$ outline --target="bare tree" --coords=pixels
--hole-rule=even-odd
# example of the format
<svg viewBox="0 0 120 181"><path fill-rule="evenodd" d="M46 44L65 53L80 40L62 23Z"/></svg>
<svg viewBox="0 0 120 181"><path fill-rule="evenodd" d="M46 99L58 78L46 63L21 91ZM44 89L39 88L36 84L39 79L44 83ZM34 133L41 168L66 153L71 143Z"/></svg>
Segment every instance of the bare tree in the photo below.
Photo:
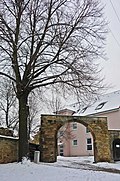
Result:
<svg viewBox="0 0 120 181"><path fill-rule="evenodd" d="M18 106L16 98L16 96L13 89L12 82L11 80L5 77L2 80L1 78L0 87L0 110L1 118L0 122L2 119L2 121L1 125L5 125L8 128L12 128L13 130L16 129L16 128L18 124Z"/></svg>
<svg viewBox="0 0 120 181"><path fill-rule="evenodd" d="M12 80L15 92L19 102L19 161L21 161L22 157L27 156L28 152L27 122L28 114L27 106L29 93L34 89L41 87L48 87L53 84L57 86L61 89L71 91L78 94L80 98L88 95L95 94L101 86L101 81L98 75L98 66L96 62L97 58L103 54L103 46L105 31L105 24L102 12L102 8L98 0L21 0L0 0L0 42L1 40L0 49L0 75L6 76ZM6 73L9 69L11 72L12 76Z"/></svg>
<svg viewBox="0 0 120 181"><path fill-rule="evenodd" d="M3 77L2 79L1 77L0 88L0 125L3 126L3 125L8 128L18 131L18 127L19 123L18 118L18 104L15 93L13 89L12 83L11 79L9 79L5 77ZM29 111L28 122L28 135L33 134L35 134L38 130L40 126L40 113L41 109L38 105L38 103L42 101L41 98L42 97L36 96L38 94L33 92L29 95L28 104Z"/></svg>
<svg viewBox="0 0 120 181"><path fill-rule="evenodd" d="M57 114L57 112L61 110L62 108L63 110L64 104L65 99L63 95L63 94L60 89L61 88L57 87L59 88L52 86L51 86L49 91L49 89L44 93L42 95L43 98L40 97L41 102L43 100L45 102L45 106L49 112L56 114Z"/></svg>
<svg viewBox="0 0 120 181"><path fill-rule="evenodd" d="M41 100L39 99L38 95L36 96L37 93L33 92L31 93L30 94L28 100L29 111L28 122L28 137L35 135L39 130L40 126L40 117L41 107L39 105L41 104Z"/></svg>
<svg viewBox="0 0 120 181"><path fill-rule="evenodd" d="M65 139L66 140L70 140L75 138L76 137L73 133L73 130L71 129L72 127L71 123L66 123L65 125L60 128L57 135L57 139L61 140Z"/></svg>

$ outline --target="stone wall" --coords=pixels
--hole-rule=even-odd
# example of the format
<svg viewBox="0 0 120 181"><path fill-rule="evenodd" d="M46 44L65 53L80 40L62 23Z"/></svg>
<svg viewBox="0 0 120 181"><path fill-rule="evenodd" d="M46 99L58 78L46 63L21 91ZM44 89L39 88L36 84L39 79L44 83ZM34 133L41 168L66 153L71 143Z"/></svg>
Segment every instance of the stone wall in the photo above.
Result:
<svg viewBox="0 0 120 181"><path fill-rule="evenodd" d="M13 136L13 131L8 129L9 128L6 128L0 127L0 135L9 136Z"/></svg>
<svg viewBox="0 0 120 181"><path fill-rule="evenodd" d="M58 130L61 126L65 124L65 122L74 122L72 121L78 122L88 127L92 134L94 139L94 145L95 149L94 152L95 160L96 162L103 161L112 161L113 159L113 141L118 138L120 139L120 130L108 130L107 124L107 120L104 118L90 118L86 117L58 116L53 116L49 115L51 116L42 116L41 138L41 142L42 148L41 153L42 157L41 161L48 162L52 162L56 161L56 153L57 145L55 137ZM8 136L3 136L2 134L8 135L12 135L12 134L11 130L10 132L6 129L0 128L0 163L8 163L17 161L18 155L18 139Z"/></svg>
<svg viewBox="0 0 120 181"><path fill-rule="evenodd" d="M18 139L12 137L4 136L0 135L0 163L9 163L17 161L18 155L17 156L18 152Z"/></svg>

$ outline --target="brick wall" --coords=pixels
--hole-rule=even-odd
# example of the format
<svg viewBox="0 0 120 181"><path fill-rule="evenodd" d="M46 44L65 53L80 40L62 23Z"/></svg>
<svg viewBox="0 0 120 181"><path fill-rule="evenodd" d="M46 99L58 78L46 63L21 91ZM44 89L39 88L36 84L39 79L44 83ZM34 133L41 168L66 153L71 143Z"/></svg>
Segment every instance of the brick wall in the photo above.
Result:
<svg viewBox="0 0 120 181"><path fill-rule="evenodd" d="M0 163L9 163L17 161L18 155L17 156L18 152L18 139L14 138L15 137L4 136L0 135Z"/></svg>

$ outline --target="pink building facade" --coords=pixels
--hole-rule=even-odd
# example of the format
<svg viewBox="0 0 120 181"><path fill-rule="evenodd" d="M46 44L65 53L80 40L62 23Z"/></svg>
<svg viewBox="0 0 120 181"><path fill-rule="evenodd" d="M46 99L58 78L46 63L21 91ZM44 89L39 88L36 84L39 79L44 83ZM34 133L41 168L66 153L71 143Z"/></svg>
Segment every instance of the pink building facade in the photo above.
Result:
<svg viewBox="0 0 120 181"><path fill-rule="evenodd" d="M58 133L58 155L65 156L85 156L94 155L93 138L91 134L84 125L74 122L72 123L68 123L62 127L60 129ZM78 111L80 112L75 112L75 110L70 107L70 109L65 109L58 112L60 114L70 115L74 114L75 115L82 116L107 117L108 125L108 130L120 130L120 91L115 91L117 92L110 93L102 96L92 105L88 107L84 107L84 106Z"/></svg>
<svg viewBox="0 0 120 181"><path fill-rule="evenodd" d="M94 151L93 144L93 139L91 134L87 128L83 125L75 122L71 123L68 123L61 127L58 133L58 155L65 156L78 156L93 155ZM70 115L74 114L72 113L74 112L66 109L61 111L60 110L59 114Z"/></svg>

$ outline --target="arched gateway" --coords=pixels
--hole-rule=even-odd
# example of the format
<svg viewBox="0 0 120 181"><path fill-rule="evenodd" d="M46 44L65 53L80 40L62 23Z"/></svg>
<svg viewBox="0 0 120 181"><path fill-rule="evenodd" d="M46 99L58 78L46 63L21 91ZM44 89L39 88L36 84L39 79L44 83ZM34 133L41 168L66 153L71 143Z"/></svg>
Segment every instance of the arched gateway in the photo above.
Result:
<svg viewBox="0 0 120 181"><path fill-rule="evenodd" d="M94 161L97 162L106 161L110 162L111 160L110 149L110 145L108 129L107 122L107 118L101 117L90 117L76 116L56 115L41 115L41 128L40 135L41 155L41 161L46 162L55 162L57 159L57 133L61 126L62 126L66 123L71 122L77 122L83 125L89 129L93 137L94 151Z"/></svg>

